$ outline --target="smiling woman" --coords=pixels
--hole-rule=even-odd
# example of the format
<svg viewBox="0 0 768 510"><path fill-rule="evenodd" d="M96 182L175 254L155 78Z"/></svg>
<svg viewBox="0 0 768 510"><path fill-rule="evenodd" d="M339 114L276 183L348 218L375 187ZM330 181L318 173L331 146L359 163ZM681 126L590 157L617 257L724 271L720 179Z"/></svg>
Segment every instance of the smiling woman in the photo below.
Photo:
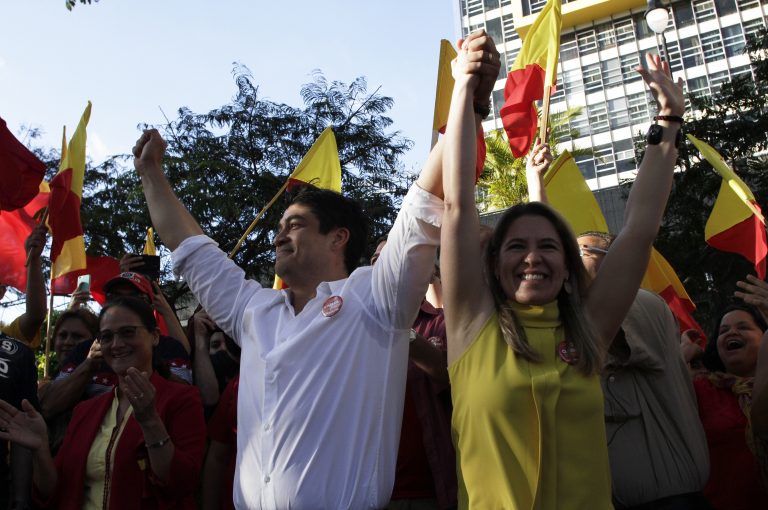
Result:
<svg viewBox="0 0 768 510"><path fill-rule="evenodd" d="M697 376L694 381L700 416L708 441L710 460L710 478L704 489L704 494L716 509L725 508L737 510L758 508L768 500L768 493L762 482L757 456L761 450L748 418L751 410L753 382L757 365L759 347L768 325L759 310L747 304L730 305L723 311L709 340L703 359L708 372Z"/></svg>

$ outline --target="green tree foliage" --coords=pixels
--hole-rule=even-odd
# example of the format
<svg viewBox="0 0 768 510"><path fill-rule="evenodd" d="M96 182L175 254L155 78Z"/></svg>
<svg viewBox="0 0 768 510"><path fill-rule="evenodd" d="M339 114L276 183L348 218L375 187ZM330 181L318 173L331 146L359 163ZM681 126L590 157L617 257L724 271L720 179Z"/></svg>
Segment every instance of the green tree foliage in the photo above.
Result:
<svg viewBox="0 0 768 510"><path fill-rule="evenodd" d="M705 244L704 229L721 185L721 179L690 142L681 147L679 162L682 172L676 173L673 188L656 247L672 264L698 308L695 316L706 330L730 300L736 288L735 282L754 272L753 266L741 256L716 250ZM749 37L746 49L750 56L755 79L749 74L736 77L729 83L724 83L718 93L711 97L691 97L691 111L699 112L687 119L684 130L716 148L733 169L751 189L764 212L768 212L768 160L765 155L768 148L768 59L768 31L764 28L754 37Z"/></svg>
<svg viewBox="0 0 768 510"><path fill-rule="evenodd" d="M369 95L365 78L358 78L350 84L328 80L317 70L311 82L300 88L304 106L299 108L262 99L251 75L245 67L236 66L233 73L237 89L233 101L207 113L196 113L186 108L179 108L177 118L160 129L168 145L164 169L176 193L210 236L227 252L231 249L253 219L277 192L323 129L332 125L335 134L342 168L342 192L362 202L372 221L370 240L386 233L395 219L400 200L412 178L404 170L400 158L413 144L391 129L392 120L386 116L394 101L375 92ZM128 156L116 156L87 171L82 208L83 225L89 254L117 256L140 250L150 221L141 187ZM282 197L264 216L234 259L253 278L271 285L274 259L272 237L286 204ZM170 282L163 287L172 303L183 293L184 289Z"/></svg>
<svg viewBox="0 0 768 510"><path fill-rule="evenodd" d="M492 132L486 136L486 159L483 173L478 183L478 206L482 212L504 209L528 200L527 182L525 168L527 158L515 158L511 152L506 134L503 128ZM570 121L581 114L582 108L574 107L562 112L550 114L550 128L549 143L555 158L559 155L556 145L567 138L574 139L579 137L578 131L570 127ZM590 149L579 149L571 152L575 156L591 153Z"/></svg>
<svg viewBox="0 0 768 510"><path fill-rule="evenodd" d="M65 0L65 6L70 12L77 5L78 1L79 1L79 3L84 5L89 4L89 5L93 3L94 2L98 2L99 0Z"/></svg>

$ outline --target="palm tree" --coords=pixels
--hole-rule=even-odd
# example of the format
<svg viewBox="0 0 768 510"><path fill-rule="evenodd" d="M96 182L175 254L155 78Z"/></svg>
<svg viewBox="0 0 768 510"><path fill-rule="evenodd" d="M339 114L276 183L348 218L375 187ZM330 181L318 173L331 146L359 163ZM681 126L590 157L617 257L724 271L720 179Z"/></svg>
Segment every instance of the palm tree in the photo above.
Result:
<svg viewBox="0 0 768 510"><path fill-rule="evenodd" d="M478 182L476 195L478 207L482 213L506 208L518 203L526 201L528 197L527 182L525 171L526 158L516 158L512 155L506 135L503 129L493 131L486 136L486 159L483 173ZM581 114L583 110L580 106L560 112L550 114L550 126L549 143L555 158L560 154L556 145L567 138L574 139L579 137L578 130L570 128L570 122ZM570 152L574 157L591 154L593 149L575 149Z"/></svg>

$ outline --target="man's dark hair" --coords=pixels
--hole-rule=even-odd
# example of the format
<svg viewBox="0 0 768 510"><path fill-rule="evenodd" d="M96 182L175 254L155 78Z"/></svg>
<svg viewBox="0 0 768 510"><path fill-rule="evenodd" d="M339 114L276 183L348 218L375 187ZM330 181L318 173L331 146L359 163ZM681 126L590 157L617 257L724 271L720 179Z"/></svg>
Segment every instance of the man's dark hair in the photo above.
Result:
<svg viewBox="0 0 768 510"><path fill-rule="evenodd" d="M350 273L359 266L362 257L366 246L368 226L368 218L359 203L336 192L307 185L301 188L293 195L290 204L299 204L308 207L318 220L320 233L326 234L335 228L346 228L349 232L349 238L346 246L344 258L346 270Z"/></svg>

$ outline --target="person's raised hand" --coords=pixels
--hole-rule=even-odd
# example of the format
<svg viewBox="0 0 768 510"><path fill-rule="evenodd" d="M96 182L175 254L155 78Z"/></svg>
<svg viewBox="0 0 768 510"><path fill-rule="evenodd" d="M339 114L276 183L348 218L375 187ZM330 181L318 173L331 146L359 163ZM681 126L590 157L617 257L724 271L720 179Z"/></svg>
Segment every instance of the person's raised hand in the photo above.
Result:
<svg viewBox="0 0 768 510"><path fill-rule="evenodd" d="M43 223L34 227L24 242L28 260L39 259L42 253L42 251L46 243L47 228Z"/></svg>
<svg viewBox="0 0 768 510"><path fill-rule="evenodd" d="M700 344L701 336L697 330L692 329L688 329L681 334L681 343L680 345L681 353L686 363L690 363L694 360L703 356L704 351Z"/></svg>
<svg viewBox="0 0 768 510"><path fill-rule="evenodd" d="M734 292L734 296L744 301L744 302L757 308L766 322L768 322L768 283L760 279L753 275L747 275L747 281L739 281L735 284L742 290Z"/></svg>
<svg viewBox="0 0 768 510"><path fill-rule="evenodd" d="M459 40L458 44L459 50L465 51L471 62L476 64L472 71L479 76L479 82L475 90L473 99L475 103L485 105L490 105L490 97L499 74L500 64L500 55L493 40L485 31L481 29L468 35L466 39Z"/></svg>
<svg viewBox="0 0 768 510"><path fill-rule="evenodd" d="M136 270L144 265L144 261L141 255L127 253L120 259L119 263L121 272L135 272Z"/></svg>
<svg viewBox="0 0 768 510"><path fill-rule="evenodd" d="M679 77L676 82L672 78L668 62L664 61L660 56L649 53L646 54L647 70L640 65L636 69L650 89L653 96L659 104L659 115L670 116L682 116L685 112L685 107L683 85L683 80Z"/></svg>
<svg viewBox="0 0 768 510"><path fill-rule="evenodd" d="M47 429L44 419L34 408L28 400L24 399L21 404L23 410L19 410L7 402L0 400L0 440L7 440L15 443L32 450L36 450L48 444Z"/></svg>
<svg viewBox="0 0 768 510"><path fill-rule="evenodd" d="M142 175L146 172L160 170L167 145L160 134L157 129L146 129L136 143L132 150L134 157L134 165L138 174Z"/></svg>
<svg viewBox="0 0 768 510"><path fill-rule="evenodd" d="M157 413L155 407L155 393L156 391L149 378L149 374L140 371L134 367L129 367L123 380L120 389L125 392L128 399L133 409L135 419L142 425L157 417Z"/></svg>
<svg viewBox="0 0 768 510"><path fill-rule="evenodd" d="M526 164L527 171L534 171L537 175L542 176L548 169L553 161L553 157L548 144L542 144L540 139L537 140Z"/></svg>

